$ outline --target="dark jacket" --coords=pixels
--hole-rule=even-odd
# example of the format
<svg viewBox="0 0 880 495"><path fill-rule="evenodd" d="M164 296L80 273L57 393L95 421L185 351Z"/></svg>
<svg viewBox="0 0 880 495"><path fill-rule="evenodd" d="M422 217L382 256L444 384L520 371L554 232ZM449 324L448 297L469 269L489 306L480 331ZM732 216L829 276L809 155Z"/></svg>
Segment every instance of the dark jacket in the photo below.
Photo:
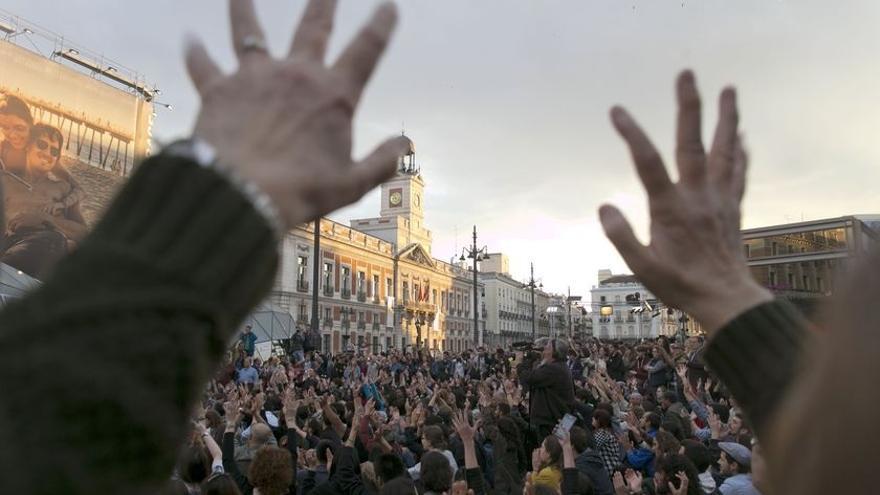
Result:
<svg viewBox="0 0 880 495"><path fill-rule="evenodd" d="M574 391L572 378L565 362L551 362L533 368L535 359L527 359L518 366L518 374L520 381L530 395L529 411L530 425L534 428L552 428L571 408L574 402Z"/></svg>
<svg viewBox="0 0 880 495"><path fill-rule="evenodd" d="M578 471L588 477L593 485L595 495L612 495L614 491L612 482L610 476L605 467L600 456L593 450L589 448L579 454L575 459L575 465Z"/></svg>
<svg viewBox="0 0 880 495"><path fill-rule="evenodd" d="M495 463L494 468L494 493L498 495L509 494L519 495L523 493L524 472L520 468L520 459L516 447L509 444L501 434L496 434L493 439L493 450Z"/></svg>

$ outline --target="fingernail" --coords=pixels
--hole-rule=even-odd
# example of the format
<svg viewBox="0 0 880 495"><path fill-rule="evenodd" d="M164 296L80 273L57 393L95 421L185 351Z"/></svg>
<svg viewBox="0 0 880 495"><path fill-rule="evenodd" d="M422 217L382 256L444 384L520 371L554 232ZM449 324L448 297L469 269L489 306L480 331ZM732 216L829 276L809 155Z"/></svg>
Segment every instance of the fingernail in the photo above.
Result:
<svg viewBox="0 0 880 495"><path fill-rule="evenodd" d="M611 108L610 115L613 122L618 125L622 125L627 124L629 120L627 112L620 106L616 105Z"/></svg>
<svg viewBox="0 0 880 495"><path fill-rule="evenodd" d="M187 31L184 35L184 47L188 50L192 48L198 44L198 38L193 32Z"/></svg>

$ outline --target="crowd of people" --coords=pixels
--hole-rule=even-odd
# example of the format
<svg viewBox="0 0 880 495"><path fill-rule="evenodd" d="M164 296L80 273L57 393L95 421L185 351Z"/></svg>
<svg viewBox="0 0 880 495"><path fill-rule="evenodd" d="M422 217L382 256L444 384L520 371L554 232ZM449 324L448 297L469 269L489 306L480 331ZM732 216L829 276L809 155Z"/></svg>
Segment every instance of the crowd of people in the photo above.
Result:
<svg viewBox="0 0 880 495"><path fill-rule="evenodd" d="M693 73L684 70L677 79L676 181L671 180L659 152L626 109L613 107L610 120L628 147L647 196L651 219L650 244L641 243L621 211L607 204L598 210L606 235L641 282L664 303L688 314L706 330L706 341L621 343L546 341L532 348L434 356L421 352L325 355L304 350L262 362L253 358L251 337L223 363L223 353L240 323L270 291L279 268L278 244L287 230L353 202L395 173L397 160L412 148L406 137L391 138L358 162L352 160L352 116L396 25L396 7L384 2L331 65L324 62L336 1L309 0L287 57L271 58L251 0L230 0L233 44L240 67L225 75L197 40L187 45L186 65L202 103L191 138L171 144L139 165L94 229L51 269L40 287L0 310L0 372L7 383L0 406L0 493L205 493L274 495L280 493L407 494L560 493L783 494L872 493L876 474L870 456L880 435L875 415L879 313L871 310L880 292L880 253L873 251L839 283L820 325L810 325L795 308L756 283L741 249L740 218L747 158L739 132L736 90L721 91L715 134L708 150L703 146L701 103ZM24 127L5 117L3 160L22 153ZM37 135L36 148L54 155L61 139L50 131Z"/></svg>
<svg viewBox="0 0 880 495"><path fill-rule="evenodd" d="M422 351L332 354L309 351L301 358L275 355L264 361L254 357L250 329L246 329L205 392L194 419L197 428L180 459L172 486L179 493L249 493L257 486L260 494L293 493L430 493L459 492L511 494L555 493L612 495L625 493L758 494L752 474L752 464L760 464L760 454L740 410L702 362L702 337L689 337L684 343L663 338L637 343L592 340L569 347L567 341L543 339L541 351L479 350L459 354ZM576 418L569 431L557 426L567 413ZM260 456L261 448L273 453Z"/></svg>

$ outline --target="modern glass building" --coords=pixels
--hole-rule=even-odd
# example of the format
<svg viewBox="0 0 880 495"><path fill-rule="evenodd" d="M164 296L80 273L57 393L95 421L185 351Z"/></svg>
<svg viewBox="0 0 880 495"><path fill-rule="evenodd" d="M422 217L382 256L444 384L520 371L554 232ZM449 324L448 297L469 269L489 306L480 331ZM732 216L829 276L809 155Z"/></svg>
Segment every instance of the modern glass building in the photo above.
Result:
<svg viewBox="0 0 880 495"><path fill-rule="evenodd" d="M872 248L877 248L880 241L880 215L857 215L836 218L779 225L743 230L743 238L745 255L754 277L778 296L789 299L809 315L813 313L821 299L832 294L846 272Z"/></svg>

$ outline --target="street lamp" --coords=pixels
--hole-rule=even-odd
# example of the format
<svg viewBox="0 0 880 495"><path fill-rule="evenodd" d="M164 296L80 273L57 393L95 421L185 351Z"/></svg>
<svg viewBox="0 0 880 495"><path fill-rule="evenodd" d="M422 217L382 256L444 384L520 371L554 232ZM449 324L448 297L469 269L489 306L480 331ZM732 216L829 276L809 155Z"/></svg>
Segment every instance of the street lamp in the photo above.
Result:
<svg viewBox="0 0 880 495"><path fill-rule="evenodd" d="M536 281L534 277L534 268L533 263L530 263L530 277L528 282L521 287L525 288L529 288L531 293L531 337L534 342L536 335L535 301L535 288L543 289L543 284Z"/></svg>
<svg viewBox="0 0 880 495"><path fill-rule="evenodd" d="M468 258L473 259L473 304L474 318L473 341L475 346L480 346L480 336L478 316L478 271L477 262L488 258L487 249L485 245L481 248L477 248L477 232L475 224L473 230L473 242L472 246L468 248L464 248L460 257L460 261L463 262Z"/></svg>

